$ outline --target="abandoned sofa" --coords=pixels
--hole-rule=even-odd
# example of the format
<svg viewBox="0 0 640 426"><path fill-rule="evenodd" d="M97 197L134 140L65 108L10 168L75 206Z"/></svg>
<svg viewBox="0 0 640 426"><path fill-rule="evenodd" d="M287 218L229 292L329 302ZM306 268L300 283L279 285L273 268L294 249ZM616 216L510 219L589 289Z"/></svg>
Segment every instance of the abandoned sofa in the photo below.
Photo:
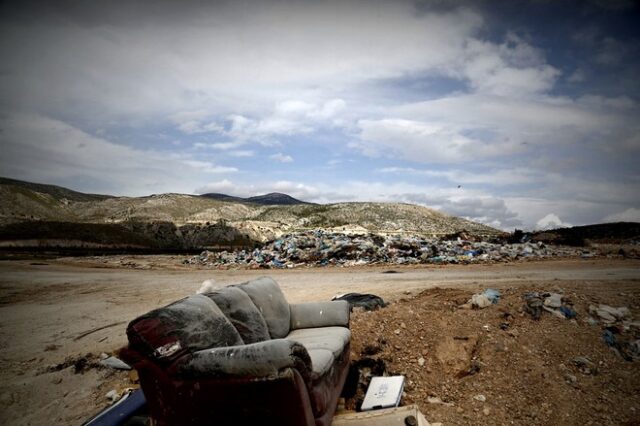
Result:
<svg viewBox="0 0 640 426"><path fill-rule="evenodd" d="M275 280L265 277L256 280L219 289L210 293L193 295L138 317L129 324L127 330L129 344L120 355L137 370L151 416L158 425L212 424L217 425L267 424L282 425L330 425L348 371L350 334L348 302L341 301L289 304Z"/></svg>

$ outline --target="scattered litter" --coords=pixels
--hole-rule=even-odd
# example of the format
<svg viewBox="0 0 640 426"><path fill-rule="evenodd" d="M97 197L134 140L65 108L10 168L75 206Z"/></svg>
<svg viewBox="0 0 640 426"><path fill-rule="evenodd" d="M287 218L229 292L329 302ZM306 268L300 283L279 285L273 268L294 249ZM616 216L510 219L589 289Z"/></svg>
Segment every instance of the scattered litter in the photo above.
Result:
<svg viewBox="0 0 640 426"><path fill-rule="evenodd" d="M613 324L614 322L632 318L629 309L626 307L622 307L616 308L606 305L601 304L597 307L593 305L589 306L589 314L596 316L605 324Z"/></svg>
<svg viewBox="0 0 640 426"><path fill-rule="evenodd" d="M636 361L640 360L640 339L633 340L631 337L614 333L610 327L604 330L602 337L605 343L619 356L628 361Z"/></svg>
<svg viewBox="0 0 640 426"><path fill-rule="evenodd" d="M562 295L557 293L551 293L550 295L546 297L544 301L544 305L551 308L560 308L562 305Z"/></svg>
<svg viewBox="0 0 640 426"><path fill-rule="evenodd" d="M474 294L471 298L466 304L461 307L469 309L467 308L483 309L487 307L497 303L500 299L501 295L499 291L492 289L486 289L483 293L479 294Z"/></svg>
<svg viewBox="0 0 640 426"><path fill-rule="evenodd" d="M215 284L214 280L210 279L208 279L203 281L201 287L197 290L196 294L201 294L213 292L216 288L217 287Z"/></svg>
<svg viewBox="0 0 640 426"><path fill-rule="evenodd" d="M118 392L114 389L112 389L104 396L112 403L116 402L118 400L120 396Z"/></svg>
<svg viewBox="0 0 640 426"><path fill-rule="evenodd" d="M577 315L576 311L571 308L567 306L560 306L559 311L568 319L572 319L576 317Z"/></svg>
<svg viewBox="0 0 640 426"><path fill-rule="evenodd" d="M474 294L470 300L471 306L478 309L482 309L491 306L492 302L483 294Z"/></svg>
<svg viewBox="0 0 640 426"><path fill-rule="evenodd" d="M577 312L570 306L571 302L558 293L538 292L527 292L522 295L525 302L524 311L531 315L534 320L539 320L544 310L562 320L577 318Z"/></svg>
<svg viewBox="0 0 640 426"><path fill-rule="evenodd" d="M131 370L131 366L130 366L118 358L112 356L105 359L103 359L99 362L101 365L115 369L122 370Z"/></svg>

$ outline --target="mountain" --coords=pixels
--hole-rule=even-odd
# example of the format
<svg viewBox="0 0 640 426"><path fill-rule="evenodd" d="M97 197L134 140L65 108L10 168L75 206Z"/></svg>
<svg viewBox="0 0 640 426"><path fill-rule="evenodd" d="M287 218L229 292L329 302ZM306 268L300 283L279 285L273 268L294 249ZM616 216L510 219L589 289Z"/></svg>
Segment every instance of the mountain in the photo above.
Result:
<svg viewBox="0 0 640 426"><path fill-rule="evenodd" d="M106 195L90 194L78 192L59 186L53 185L34 183L23 181L0 177L0 185L10 185L16 188L21 188L26 190L48 195L57 199L66 199L72 201L97 201L112 198L114 196Z"/></svg>
<svg viewBox="0 0 640 426"><path fill-rule="evenodd" d="M277 238L286 233L318 229L338 232L417 235L426 237L447 235L463 231L475 236L494 237L504 233L491 227L453 216L426 207L408 204L356 202L319 205L303 202L285 194L273 193L247 199L219 194L192 195L180 194L159 194L142 197L117 197L78 193L58 186L34 184L3 178L0 182L0 247L32 246L41 247L103 247L118 248L127 247L163 250L240 246L247 247Z"/></svg>
<svg viewBox="0 0 640 426"><path fill-rule="evenodd" d="M238 202L246 202L261 205L289 205L312 204L304 201L299 200L286 194L273 192L273 193L245 198L237 197L219 193L211 193L203 194L200 196L221 201Z"/></svg>

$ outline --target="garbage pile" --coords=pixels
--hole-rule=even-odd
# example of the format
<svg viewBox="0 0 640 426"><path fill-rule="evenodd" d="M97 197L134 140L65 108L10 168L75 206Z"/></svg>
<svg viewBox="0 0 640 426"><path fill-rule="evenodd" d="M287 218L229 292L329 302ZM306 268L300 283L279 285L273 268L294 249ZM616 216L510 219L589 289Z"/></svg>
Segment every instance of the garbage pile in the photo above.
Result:
<svg viewBox="0 0 640 426"><path fill-rule="evenodd" d="M630 310L626 307L620 307L616 308L611 306L601 304L597 306L593 305L589 306L589 323L593 325L600 324L603 326L602 339L617 355L628 361L636 361L640 360L640 322L633 322Z"/></svg>
<svg viewBox="0 0 640 426"><path fill-rule="evenodd" d="M255 268L291 268L304 265L326 266L331 265L347 266L381 264L452 264L508 261L523 258L541 258L575 256L590 257L594 254L585 249L528 242L508 244L464 240L458 237L452 240L443 240L400 235L382 236L374 234L352 235L317 230L286 235L252 251L243 250L230 252L226 251L218 252L205 251L184 261L185 264L194 264L214 266L235 265L243 265Z"/></svg>

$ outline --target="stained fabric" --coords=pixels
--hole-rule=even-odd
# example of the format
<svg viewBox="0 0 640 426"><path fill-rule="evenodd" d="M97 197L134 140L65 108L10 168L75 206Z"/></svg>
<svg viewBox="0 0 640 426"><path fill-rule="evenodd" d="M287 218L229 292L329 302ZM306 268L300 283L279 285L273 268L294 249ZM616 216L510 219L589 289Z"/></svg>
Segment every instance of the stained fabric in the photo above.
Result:
<svg viewBox="0 0 640 426"><path fill-rule="evenodd" d="M311 369L311 359L306 349L299 343L283 339L274 339L269 341L240 346L219 348L199 351L194 353L189 361L182 364L179 368L180 374L184 377L204 377L232 375L239 376L264 377L275 376L281 370L289 367L298 369L299 371L308 373Z"/></svg>
<svg viewBox="0 0 640 426"><path fill-rule="evenodd" d="M285 339L300 343L309 351L316 349L324 349L328 350L333 354L334 358L338 358L350 340L351 335L350 330L344 327L323 327L319 328L314 328L293 330Z"/></svg>
<svg viewBox="0 0 640 426"><path fill-rule="evenodd" d="M204 295L194 295L152 311L132 321L127 328L127 334L130 343L130 347L145 355L164 362L171 362L187 353L209 348L216 347L240 345L244 343L236 329L212 300Z"/></svg>
<svg viewBox="0 0 640 426"><path fill-rule="evenodd" d="M260 311L256 306L248 295L242 289L235 287L224 287L213 292L203 294L212 299L237 330L245 344L249 344L264 341L270 339L269 331L266 323Z"/></svg>
<svg viewBox="0 0 640 426"><path fill-rule="evenodd" d="M290 310L289 305L277 283L272 279L268 277L264 277L235 286L246 292L253 302L259 309L268 327L271 338L275 339L284 337L289 333L290 327Z"/></svg>

